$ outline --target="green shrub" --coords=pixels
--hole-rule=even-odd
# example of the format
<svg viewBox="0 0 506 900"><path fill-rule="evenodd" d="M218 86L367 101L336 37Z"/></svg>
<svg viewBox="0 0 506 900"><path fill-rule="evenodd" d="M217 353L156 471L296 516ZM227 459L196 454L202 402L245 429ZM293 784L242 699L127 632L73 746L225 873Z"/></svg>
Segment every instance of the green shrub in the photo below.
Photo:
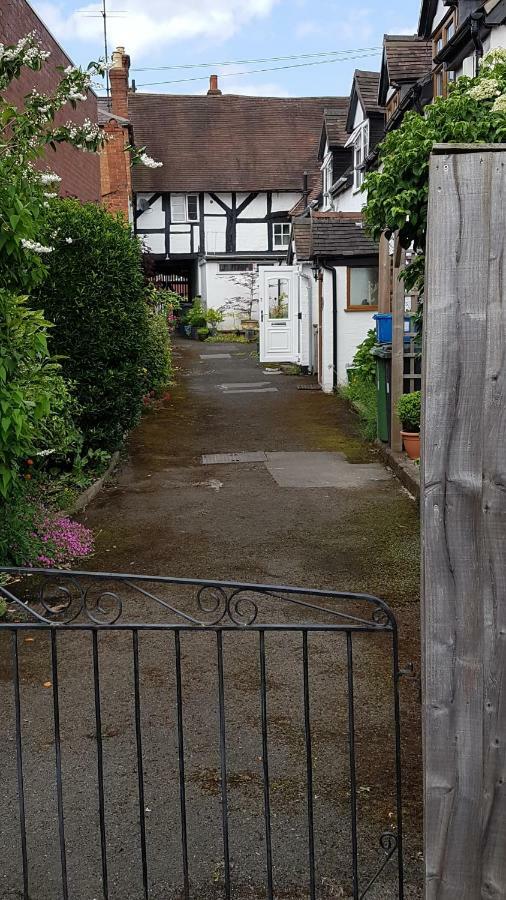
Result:
<svg viewBox="0 0 506 900"><path fill-rule="evenodd" d="M206 326L206 316L207 314L202 305L200 297L196 297L193 301L192 306L185 315L184 320L185 324L198 328L202 328Z"/></svg>
<svg viewBox="0 0 506 900"><path fill-rule="evenodd" d="M357 348L353 361L353 377L349 385L341 387L341 394L354 406L360 417L364 437L368 440L374 440L377 435L377 421L376 388L375 378L376 374L376 363L371 351L376 343L376 331L371 329L364 340Z"/></svg>
<svg viewBox="0 0 506 900"><path fill-rule="evenodd" d="M203 326L205 327L201 327L197 328L197 334L200 340L204 340L209 336L210 332L208 326Z"/></svg>
<svg viewBox="0 0 506 900"><path fill-rule="evenodd" d="M81 406L73 394L74 384L68 382L59 374L55 372L48 375L46 382L52 396L49 413L41 420L34 443L35 447L35 453L47 459L48 465L65 465L70 464L80 455L83 444L83 435L76 423L81 413Z"/></svg>
<svg viewBox="0 0 506 900"><path fill-rule="evenodd" d="M55 401L54 393L57 367L50 359L47 346L48 325L41 312L29 310L26 306L26 298L0 289L0 497L7 498L19 485L19 467L22 459L34 453L44 419L50 412L51 403Z"/></svg>
<svg viewBox="0 0 506 900"><path fill-rule="evenodd" d="M397 414L402 424L402 427L405 432L417 433L420 431L421 409L421 391L415 391L411 393L402 395L397 402Z"/></svg>
<svg viewBox="0 0 506 900"><path fill-rule="evenodd" d="M150 313L147 318L148 325L143 350L143 367L145 371L145 394L152 390L157 393L163 390L170 381L172 372L172 364L170 343L166 315L162 313Z"/></svg>
<svg viewBox="0 0 506 900"><path fill-rule="evenodd" d="M145 302L140 246L123 220L92 204L82 204L75 200L67 199L52 202L47 212L51 234L65 236L46 259L48 274L38 292L36 301L55 325L51 335L50 350L60 356L64 376L75 384L77 398L81 407L78 422L84 433L86 445L114 449L121 445L125 433L138 421L146 382L143 354L150 341L147 306Z"/></svg>

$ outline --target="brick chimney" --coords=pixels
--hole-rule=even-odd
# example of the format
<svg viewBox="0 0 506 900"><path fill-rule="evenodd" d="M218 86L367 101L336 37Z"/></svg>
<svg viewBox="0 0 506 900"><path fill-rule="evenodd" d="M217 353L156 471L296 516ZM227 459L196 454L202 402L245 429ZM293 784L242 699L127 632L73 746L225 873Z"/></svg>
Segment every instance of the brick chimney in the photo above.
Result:
<svg viewBox="0 0 506 900"><path fill-rule="evenodd" d="M218 82L218 77L215 73L210 76L210 85L209 89L207 93L209 95L221 95L222 91L219 89Z"/></svg>
<svg viewBox="0 0 506 900"><path fill-rule="evenodd" d="M130 58L125 52L125 48L119 45L112 55L112 62L109 74L111 93L111 108L113 113L128 119L128 96L129 78Z"/></svg>

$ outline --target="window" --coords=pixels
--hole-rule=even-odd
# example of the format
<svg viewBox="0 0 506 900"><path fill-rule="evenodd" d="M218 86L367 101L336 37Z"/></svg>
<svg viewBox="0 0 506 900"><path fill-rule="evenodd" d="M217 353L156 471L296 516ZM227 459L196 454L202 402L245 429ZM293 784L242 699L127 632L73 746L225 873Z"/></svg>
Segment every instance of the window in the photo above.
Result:
<svg viewBox="0 0 506 900"><path fill-rule="evenodd" d="M239 272L254 271L254 263L219 263L219 273Z"/></svg>
<svg viewBox="0 0 506 900"><path fill-rule="evenodd" d="M273 243L274 247L280 247L285 248L289 246L290 236L290 230L291 228L290 223L273 223Z"/></svg>
<svg viewBox="0 0 506 900"><path fill-rule="evenodd" d="M287 279L273 279L268 281L268 311L269 319L289 319L289 284Z"/></svg>
<svg viewBox="0 0 506 900"><path fill-rule="evenodd" d="M455 34L457 21L455 11L436 32L433 37L433 57L435 58L443 49ZM433 73L433 89L434 97L447 97L448 85L456 80L456 76L455 72L446 70L442 64L436 66Z"/></svg>
<svg viewBox="0 0 506 900"><path fill-rule="evenodd" d="M198 198L197 194L171 194L170 202L171 204L171 219L172 223L182 223L194 221L198 221Z"/></svg>
<svg viewBox="0 0 506 900"><path fill-rule="evenodd" d="M377 308L378 300L378 267L358 267L356 268L348 268L348 299L347 308L353 310L368 310Z"/></svg>
<svg viewBox="0 0 506 900"><path fill-rule="evenodd" d="M325 209L329 209L331 206L331 191L333 180L332 156L330 154L326 159L322 167L323 183L323 189L324 205Z"/></svg>
<svg viewBox="0 0 506 900"><path fill-rule="evenodd" d="M358 128L355 135L352 138L349 143L353 148L354 162L354 185L355 191L359 191L364 179L364 164L369 151L369 124L366 119Z"/></svg>

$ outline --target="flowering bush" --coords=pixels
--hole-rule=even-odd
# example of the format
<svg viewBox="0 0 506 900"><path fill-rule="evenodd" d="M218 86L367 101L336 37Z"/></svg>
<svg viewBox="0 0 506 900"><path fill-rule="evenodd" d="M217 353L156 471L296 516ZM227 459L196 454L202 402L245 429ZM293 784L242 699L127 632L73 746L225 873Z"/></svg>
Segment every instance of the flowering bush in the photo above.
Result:
<svg viewBox="0 0 506 900"><path fill-rule="evenodd" d="M42 521L39 527L39 536L43 546L43 552L39 553L35 560L31 560L29 564L51 568L68 566L73 560L85 557L91 554L94 548L93 534L88 528L66 516L46 516Z"/></svg>
<svg viewBox="0 0 506 900"><path fill-rule="evenodd" d="M368 193L364 219L370 232L377 240L384 231L398 231L401 245L406 248L412 246L418 257L403 271L407 290L415 287L423 292L425 242L426 238L429 168L430 154L435 143L500 143L506 140L506 49L497 49L486 54L482 61L480 72L475 78L462 77L453 85L447 98L437 98L425 110L423 116L413 111L406 114L400 127L389 133L380 146L379 155L380 167L367 175L362 188Z"/></svg>

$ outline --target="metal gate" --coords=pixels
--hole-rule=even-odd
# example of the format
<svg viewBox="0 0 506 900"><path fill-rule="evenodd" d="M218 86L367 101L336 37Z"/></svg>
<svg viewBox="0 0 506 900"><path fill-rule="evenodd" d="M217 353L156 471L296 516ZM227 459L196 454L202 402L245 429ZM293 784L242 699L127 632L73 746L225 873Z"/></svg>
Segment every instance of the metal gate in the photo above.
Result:
<svg viewBox="0 0 506 900"><path fill-rule="evenodd" d="M118 574L39 570L0 569L11 577L0 589L10 608L0 627L2 786L0 804L3 868L2 895L43 900L98 898L117 900L224 897L310 898L387 896L403 899L403 881L398 638L395 618L386 603L372 596L301 588ZM363 701L374 694L373 712Z"/></svg>

